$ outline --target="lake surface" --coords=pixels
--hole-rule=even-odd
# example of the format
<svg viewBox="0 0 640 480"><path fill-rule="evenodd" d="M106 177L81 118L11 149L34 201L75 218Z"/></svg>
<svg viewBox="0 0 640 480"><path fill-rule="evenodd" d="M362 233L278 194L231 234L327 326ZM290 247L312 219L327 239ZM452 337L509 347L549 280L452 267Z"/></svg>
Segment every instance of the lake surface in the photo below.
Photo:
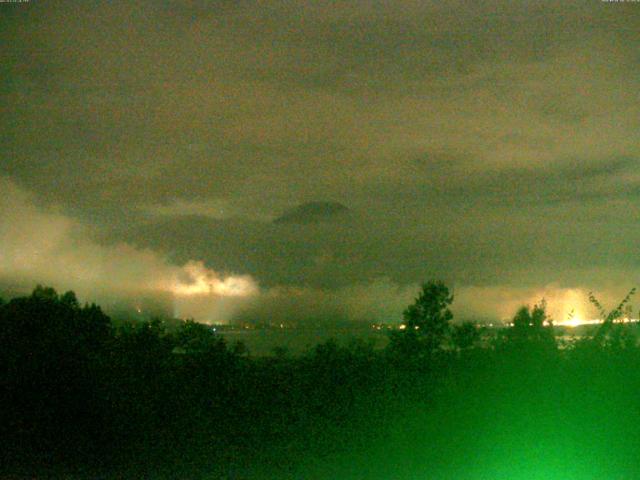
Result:
<svg viewBox="0 0 640 480"><path fill-rule="evenodd" d="M273 355L275 347L284 347L289 354L296 355L302 354L312 349L317 345L333 338L341 345L346 345L355 339L359 339L373 342L374 348L379 349L384 348L388 343L388 330L376 330L368 326L356 326L354 327L334 327L267 329L242 329L218 332L231 344L238 341L245 343L250 355L257 356ZM566 348L572 342L582 338L587 333L582 329L571 329L566 331L558 331L556 337L560 349ZM499 329L490 329L489 337L485 337L488 345Z"/></svg>
<svg viewBox="0 0 640 480"><path fill-rule="evenodd" d="M272 355L275 347L283 347L291 354L298 355L310 350L317 345L333 338L341 345L346 345L355 338L373 342L374 348L382 348L387 345L388 341L387 333L369 328L328 328L304 329L275 329L237 330L219 333L226 339L229 344L240 341L246 345L251 355L259 356Z"/></svg>

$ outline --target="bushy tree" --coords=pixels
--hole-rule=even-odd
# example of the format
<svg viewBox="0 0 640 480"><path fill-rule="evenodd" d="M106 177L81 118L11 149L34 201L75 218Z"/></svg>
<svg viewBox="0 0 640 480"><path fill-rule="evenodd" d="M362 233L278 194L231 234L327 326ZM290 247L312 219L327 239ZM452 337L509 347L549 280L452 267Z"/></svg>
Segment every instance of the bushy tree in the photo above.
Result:
<svg viewBox="0 0 640 480"><path fill-rule="evenodd" d="M631 317L632 308L629 303L636 290L634 286L616 307L608 312L598 300L592 292L589 293L589 301L596 307L603 322L589 340L599 347L616 348L629 348L637 344L637 339L634 333L627 324L619 322L624 316Z"/></svg>
<svg viewBox="0 0 640 480"><path fill-rule="evenodd" d="M522 306L517 312L513 318L511 327L507 329L504 338L508 344L513 346L528 347L538 346L555 347L555 340L552 320L548 315L546 311L546 302L544 299L532 308L528 306Z"/></svg>
<svg viewBox="0 0 640 480"><path fill-rule="evenodd" d="M429 355L441 349L447 342L451 329L450 325L453 315L449 307L453 301L453 296L446 285L440 281L430 281L422 285L419 295L415 298L414 303L408 306L403 313L404 325L403 330L394 332L391 337L391 348L408 355L421 354Z"/></svg>
<svg viewBox="0 0 640 480"><path fill-rule="evenodd" d="M206 353L211 352L226 353L227 349L225 340L213 331L210 326L190 320L187 320L181 325L176 333L177 346L182 349L185 353Z"/></svg>
<svg viewBox="0 0 640 480"><path fill-rule="evenodd" d="M451 333L452 342L455 347L462 351L470 349L477 343L480 338L480 331L474 322L466 322L454 326Z"/></svg>
<svg viewBox="0 0 640 480"><path fill-rule="evenodd" d="M103 404L98 386L99 359L105 355L111 335L110 319L95 305L81 307L72 291L59 296L53 288L37 286L30 296L15 298L0 307L0 381L8 395L0 395L0 432L6 445L30 444L29 453L35 456L89 451L93 445L102 429L101 416Z"/></svg>

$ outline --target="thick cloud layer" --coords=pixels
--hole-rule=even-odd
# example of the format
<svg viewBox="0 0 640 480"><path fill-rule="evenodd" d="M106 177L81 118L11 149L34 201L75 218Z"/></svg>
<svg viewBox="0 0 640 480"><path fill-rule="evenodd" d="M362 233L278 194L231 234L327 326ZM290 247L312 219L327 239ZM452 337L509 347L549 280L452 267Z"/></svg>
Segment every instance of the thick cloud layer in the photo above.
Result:
<svg viewBox="0 0 640 480"><path fill-rule="evenodd" d="M252 303L251 311L262 316L287 311L285 298L326 298L327 311L358 318L373 316L362 305L378 305L378 313L396 311L421 281L435 277L446 280L478 315L500 318L512 300L533 302L540 293L563 300L565 293L593 289L612 299L637 282L638 254L640 131L640 7L632 2L460 1L331 2L169 1L142 0L132 3L59 1L0 4L3 59L0 65L0 173L31 195L34 205L19 215L27 223L46 210L44 225L59 235L40 239L41 265L16 255L2 270L60 285L112 276L124 291L147 288L145 274L125 262L117 271L107 259L88 272L77 266L67 271L59 266L125 249L114 257L137 256L142 264L183 265L195 259L215 271L239 273L260 280L262 302ZM276 219L304 204L344 204L350 214L340 221L273 223ZM79 230L97 240L58 252L46 242L67 242ZM215 315L227 316L238 307L229 305ZM4 250L21 252L9 240ZM198 312L210 311L205 301Z"/></svg>
<svg viewBox="0 0 640 480"><path fill-rule="evenodd" d="M198 305L204 298L209 305L210 315L206 320L222 322L227 321L240 306L258 293L258 287L250 276L222 276L204 266L202 262L192 261L180 266L171 264L161 255L153 251L138 249L124 243L110 246L99 245L88 236L87 228L75 221L57 212L44 211L33 204L30 195L0 176L0 219L0 285L4 290L23 291L32 287L35 282L53 285L61 289L72 289L88 300L112 303L131 302L130 307L143 300L161 302L168 300L178 314L187 317L201 314Z"/></svg>
<svg viewBox="0 0 640 480"><path fill-rule="evenodd" d="M54 285L62 289L75 289L84 300L105 302L113 307L127 305L131 308L144 302L172 308L164 313L184 318L192 317L204 322L223 323L232 320L275 323L322 324L348 321L371 322L400 322L403 310L417 294L418 286L411 284L402 286L384 277L338 288L292 287L283 286L260 289L256 281L247 275L221 275L209 269L200 261L190 261L181 266L173 264L158 252L136 248L124 243L116 245L101 245L93 239L87 227L53 209L45 210L34 205L32 196L4 177L0 179L3 195L0 199L0 242L3 246L0 256L0 286L5 290L24 293L37 282ZM460 319L492 320L509 318L520 305L535 303L545 298L556 321L565 321L571 311L578 318L593 318L593 311L589 307L586 290L578 288L570 289L551 284L541 288L516 288L504 286L481 287L460 283L453 290L455 298L454 311ZM601 300L610 303L619 299L606 294ZM625 293L618 288L610 288L607 292Z"/></svg>

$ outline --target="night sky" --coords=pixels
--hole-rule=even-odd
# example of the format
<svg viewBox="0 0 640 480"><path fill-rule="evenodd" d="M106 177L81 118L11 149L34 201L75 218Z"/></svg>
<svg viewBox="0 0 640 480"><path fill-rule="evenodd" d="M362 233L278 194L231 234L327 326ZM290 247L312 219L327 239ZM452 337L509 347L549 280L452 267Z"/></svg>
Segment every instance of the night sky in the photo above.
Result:
<svg viewBox="0 0 640 480"><path fill-rule="evenodd" d="M207 321L260 318L320 321L329 318L397 321L421 282L438 277L454 288L456 318L505 318L520 305L546 298L557 322L572 309L587 318L586 293L593 289L610 306L640 280L640 3L596 1L368 1L354 2L150 1L33 1L0 5L0 286L7 291L30 289L38 282L76 290L83 300L175 296L175 314Z"/></svg>

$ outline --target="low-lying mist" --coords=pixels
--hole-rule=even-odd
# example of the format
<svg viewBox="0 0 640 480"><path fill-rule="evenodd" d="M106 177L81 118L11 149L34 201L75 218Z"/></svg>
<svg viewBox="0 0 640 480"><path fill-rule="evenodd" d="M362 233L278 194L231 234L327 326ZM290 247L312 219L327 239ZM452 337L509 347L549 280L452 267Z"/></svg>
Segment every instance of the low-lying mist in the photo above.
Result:
<svg viewBox="0 0 640 480"><path fill-rule="evenodd" d="M36 283L54 285L61 290L75 290L83 301L96 301L108 307L125 305L131 308L154 304L166 314L180 318L193 318L204 323L227 323L231 321L317 323L329 321L396 322L401 321L403 308L412 301L419 285L399 283L387 277L364 279L357 284L331 289L291 285L261 288L257 279L248 272L236 273L218 272L197 259L178 265L169 261L166 253L137 247L126 243L104 244L94 240L87 225L55 208L39 208L31 194L7 178L0 178L0 246L0 285L6 294L29 292ZM546 299L551 317L559 324L570 317L593 318L595 313L589 306L587 289L580 286L569 287L552 284L538 287L519 288L507 285L473 286L459 282L453 285L455 300L453 309L456 319L500 320L509 318L519 306ZM602 302L611 304L621 298L622 290L614 288L598 294Z"/></svg>

